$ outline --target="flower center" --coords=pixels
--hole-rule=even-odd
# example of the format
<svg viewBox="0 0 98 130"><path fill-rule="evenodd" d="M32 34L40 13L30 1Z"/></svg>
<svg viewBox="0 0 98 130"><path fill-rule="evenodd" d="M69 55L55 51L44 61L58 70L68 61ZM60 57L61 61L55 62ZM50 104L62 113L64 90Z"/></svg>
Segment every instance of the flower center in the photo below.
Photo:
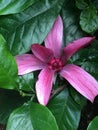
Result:
<svg viewBox="0 0 98 130"><path fill-rule="evenodd" d="M62 69L63 65L63 63L61 59L57 58L52 58L48 63L49 68L55 71L58 71Z"/></svg>

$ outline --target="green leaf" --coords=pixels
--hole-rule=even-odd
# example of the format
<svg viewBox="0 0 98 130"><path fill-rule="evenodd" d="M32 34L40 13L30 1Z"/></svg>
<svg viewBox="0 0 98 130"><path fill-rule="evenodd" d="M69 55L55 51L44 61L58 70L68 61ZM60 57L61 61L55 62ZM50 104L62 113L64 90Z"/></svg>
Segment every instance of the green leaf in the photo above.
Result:
<svg viewBox="0 0 98 130"><path fill-rule="evenodd" d="M74 98L72 98L67 88L55 97L49 102L48 107L52 112L55 117L57 121L58 127L59 125L59 130L77 130L78 125L79 123L81 110L83 106L83 101L81 101L81 97L82 96L78 95L78 103L73 99L77 97L75 95ZM80 96L80 100L79 98Z"/></svg>
<svg viewBox="0 0 98 130"><path fill-rule="evenodd" d="M66 0L63 7L62 11L62 15L64 26L64 44L68 44L68 43L73 41L74 40L84 36L85 34L81 29L79 24L80 14L79 10L77 9L74 1L72 0L70 0L70 3L69 0Z"/></svg>
<svg viewBox="0 0 98 130"><path fill-rule="evenodd" d="M4 36L7 41L9 49L10 49L13 55L25 53L29 51L30 49L31 44L36 43L42 43L45 38L52 27L53 24L60 11L64 0L52 0L54 1L48 0L43 0L39 1L34 4L26 10L23 12L19 14L13 15L9 15L5 17L6 16L1 16L0 21L0 27L1 27L0 31Z"/></svg>
<svg viewBox="0 0 98 130"><path fill-rule="evenodd" d="M98 0L91 0L94 5L98 11Z"/></svg>
<svg viewBox="0 0 98 130"><path fill-rule="evenodd" d="M13 89L15 89L17 86L18 77L17 74L17 66L14 58L10 53L8 50L7 45L5 40L2 36L1 34L0 37L0 88Z"/></svg>
<svg viewBox="0 0 98 130"><path fill-rule="evenodd" d="M96 116L90 123L87 129L88 130L98 130L98 116Z"/></svg>
<svg viewBox="0 0 98 130"><path fill-rule="evenodd" d="M79 65L80 66L90 73L98 80L98 42L96 39L91 45L81 50L71 58L72 63L75 64Z"/></svg>
<svg viewBox="0 0 98 130"><path fill-rule="evenodd" d="M20 81L19 79L20 82L19 83L19 89L26 91L32 91L33 88L34 90L34 85L35 81L33 73L29 73L21 76L19 76Z"/></svg>
<svg viewBox="0 0 98 130"><path fill-rule="evenodd" d="M34 102L30 102L27 104L25 104L19 108L13 111L8 121L7 128L6 130L58 130L58 129L55 118L54 117L50 111L45 107L41 105L33 103Z"/></svg>
<svg viewBox="0 0 98 130"><path fill-rule="evenodd" d="M91 33L97 30L98 28L98 18L97 11L93 5L90 6L86 9L81 12L80 19L80 23L81 27L85 32L90 33Z"/></svg>
<svg viewBox="0 0 98 130"><path fill-rule="evenodd" d="M8 90L2 89L0 89L0 124L6 124L9 117L12 111L23 104L26 100L27 102L27 98L25 98L21 97L17 91Z"/></svg>
<svg viewBox="0 0 98 130"><path fill-rule="evenodd" d="M79 105L80 109L83 107L86 102L86 98L84 97L73 88L72 87L71 85L69 88L69 90L70 94L74 101Z"/></svg>
<svg viewBox="0 0 98 130"><path fill-rule="evenodd" d="M88 6L87 0L75 0L76 2L76 6L80 9L86 9Z"/></svg>
<svg viewBox="0 0 98 130"><path fill-rule="evenodd" d="M38 0L4 0L0 1L0 15L11 14L18 13L22 11L37 1Z"/></svg>

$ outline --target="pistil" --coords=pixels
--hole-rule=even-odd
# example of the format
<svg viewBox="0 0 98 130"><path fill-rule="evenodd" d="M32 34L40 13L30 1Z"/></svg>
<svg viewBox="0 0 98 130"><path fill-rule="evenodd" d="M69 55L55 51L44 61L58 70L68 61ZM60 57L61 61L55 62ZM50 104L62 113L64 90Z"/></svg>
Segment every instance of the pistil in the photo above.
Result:
<svg viewBox="0 0 98 130"><path fill-rule="evenodd" d="M63 63L61 59L59 58L52 58L48 63L49 68L55 71L58 71L62 69L63 65Z"/></svg>

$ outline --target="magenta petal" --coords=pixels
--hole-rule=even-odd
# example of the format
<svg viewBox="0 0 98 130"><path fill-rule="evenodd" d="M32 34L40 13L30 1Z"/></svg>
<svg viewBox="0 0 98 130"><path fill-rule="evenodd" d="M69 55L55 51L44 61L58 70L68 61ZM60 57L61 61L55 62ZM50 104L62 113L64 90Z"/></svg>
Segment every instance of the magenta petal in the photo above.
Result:
<svg viewBox="0 0 98 130"><path fill-rule="evenodd" d="M64 52L65 60L67 60L75 53L80 49L90 44L95 38L96 37L85 37L81 38L72 42L73 43L69 43L64 49Z"/></svg>
<svg viewBox="0 0 98 130"><path fill-rule="evenodd" d="M75 89L85 97L91 101L92 102L93 102L96 95L98 95L98 82L88 73L81 68L75 65L74 65L68 64L70 65L66 65L62 70L60 73L60 75L66 79Z"/></svg>
<svg viewBox="0 0 98 130"><path fill-rule="evenodd" d="M51 51L50 49L43 47L45 46L42 46L38 44L33 44L31 47L31 49L34 55L39 59L44 62L47 62L53 55L52 49Z"/></svg>
<svg viewBox="0 0 98 130"><path fill-rule="evenodd" d="M45 45L46 47L51 49L52 51L53 49L54 54L56 57L60 56L61 52L62 44L63 28L63 25L62 20L60 16L58 16L50 32L46 38L45 41Z"/></svg>
<svg viewBox="0 0 98 130"><path fill-rule="evenodd" d="M14 58L16 58L16 62L18 66L18 75L22 75L33 71L43 69L45 65L44 64L43 62L42 62L33 55L29 54L24 54L22 55L18 55Z"/></svg>
<svg viewBox="0 0 98 130"><path fill-rule="evenodd" d="M38 79L38 81L36 83L36 90L37 96L39 103L43 105L47 105L47 104L49 100L52 88L53 81L54 77L54 72L51 70L47 68L44 68L40 73Z"/></svg>

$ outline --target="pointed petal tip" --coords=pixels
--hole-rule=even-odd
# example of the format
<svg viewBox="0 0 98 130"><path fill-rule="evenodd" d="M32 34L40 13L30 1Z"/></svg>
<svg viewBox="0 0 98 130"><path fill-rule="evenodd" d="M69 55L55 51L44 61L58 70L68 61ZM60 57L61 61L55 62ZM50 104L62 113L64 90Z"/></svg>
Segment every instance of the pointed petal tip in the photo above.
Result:
<svg viewBox="0 0 98 130"><path fill-rule="evenodd" d="M98 93L91 99L88 99L92 102L90 103L93 103L95 99L98 95Z"/></svg>
<svg viewBox="0 0 98 130"><path fill-rule="evenodd" d="M94 96L94 98L89 100L92 104L93 103L95 98Z"/></svg>
<svg viewBox="0 0 98 130"><path fill-rule="evenodd" d="M91 37L83 37L89 39L90 42L92 42L97 38L95 36Z"/></svg>
<svg viewBox="0 0 98 130"><path fill-rule="evenodd" d="M88 73L80 67L79 67L75 65L69 64L65 66L60 73L60 75L66 79L78 92L89 100L93 103L95 98L98 94L98 83L94 77L93 77Z"/></svg>
<svg viewBox="0 0 98 130"><path fill-rule="evenodd" d="M48 102L49 101L45 102L47 101L40 101L38 100L39 103L44 106L47 106Z"/></svg>
<svg viewBox="0 0 98 130"><path fill-rule="evenodd" d="M93 37L94 41L96 38L94 35Z"/></svg>
<svg viewBox="0 0 98 130"><path fill-rule="evenodd" d="M85 46L86 45L87 45L93 42L96 38L97 37L82 37L84 38L80 38L79 40L83 40Z"/></svg>
<svg viewBox="0 0 98 130"><path fill-rule="evenodd" d="M35 43L33 44L32 44L30 48L31 48L32 51L33 49L34 48L39 44Z"/></svg>
<svg viewBox="0 0 98 130"><path fill-rule="evenodd" d="M62 17L61 19L60 14L56 19L52 27L52 28L48 34L45 40L45 45L46 47L51 49L54 53L54 55L58 57L59 56L61 55L62 44L63 30L63 26Z"/></svg>
<svg viewBox="0 0 98 130"><path fill-rule="evenodd" d="M37 98L39 103L45 106L47 105L50 98L50 94L51 94L52 87L54 76L54 72L49 69L47 67L43 69L40 73L38 77L38 79L36 83L36 92Z"/></svg>
<svg viewBox="0 0 98 130"><path fill-rule="evenodd" d="M81 38L80 38L76 40L75 40L67 45L66 47L65 45L64 51L64 55L63 56L65 60L67 60L79 50L87 46L92 43L93 43L93 42L95 39L95 37L83 37Z"/></svg>
<svg viewBox="0 0 98 130"><path fill-rule="evenodd" d="M46 106L48 104L49 100L49 96L47 97L43 97L46 95L39 94L37 89L36 88L37 94L37 99L40 104L44 106ZM41 97L41 95L42 95L42 96Z"/></svg>
<svg viewBox="0 0 98 130"><path fill-rule="evenodd" d="M38 43L33 43L35 44L31 44L31 48L36 45L38 45Z"/></svg>
<svg viewBox="0 0 98 130"><path fill-rule="evenodd" d="M56 20L62 22L62 19L60 15L59 14Z"/></svg>

